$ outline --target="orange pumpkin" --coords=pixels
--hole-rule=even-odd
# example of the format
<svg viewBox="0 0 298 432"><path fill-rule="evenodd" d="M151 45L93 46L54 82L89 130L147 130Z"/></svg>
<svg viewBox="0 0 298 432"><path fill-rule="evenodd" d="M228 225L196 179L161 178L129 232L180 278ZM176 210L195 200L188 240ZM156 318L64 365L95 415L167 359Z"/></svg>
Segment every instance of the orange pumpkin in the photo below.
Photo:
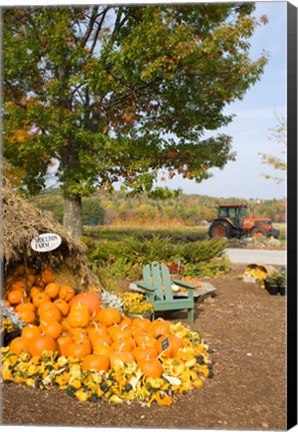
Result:
<svg viewBox="0 0 298 432"><path fill-rule="evenodd" d="M7 296L8 302L12 305L17 305L23 302L23 301L25 297L24 291L18 290L19 289L14 289L8 293L8 298Z"/></svg>
<svg viewBox="0 0 298 432"><path fill-rule="evenodd" d="M131 339L121 342L123 341L117 341L115 342L111 345L114 351L119 352L132 352L132 351L135 347L135 342Z"/></svg>
<svg viewBox="0 0 298 432"><path fill-rule="evenodd" d="M61 314L58 308L50 308L45 310L44 311L43 309L39 315L40 321L44 321L55 320L58 322L61 322L62 318Z"/></svg>
<svg viewBox="0 0 298 432"><path fill-rule="evenodd" d="M87 332L85 328L73 328L71 327L69 331L69 333L75 342L81 342L87 340L88 342L91 340L89 340Z"/></svg>
<svg viewBox="0 0 298 432"><path fill-rule="evenodd" d="M32 298L36 295L42 292L42 288L41 288L38 286L34 285L30 290L30 297Z"/></svg>
<svg viewBox="0 0 298 432"><path fill-rule="evenodd" d="M41 273L41 280L46 284L48 284L55 281L55 274L53 268L52 268L49 266L43 269Z"/></svg>
<svg viewBox="0 0 298 432"><path fill-rule="evenodd" d="M104 355L95 354L91 354L86 356L85 356L82 363L82 370L84 371L93 369L97 371L108 371L110 367L110 361L108 357Z"/></svg>
<svg viewBox="0 0 298 432"><path fill-rule="evenodd" d="M27 311L31 310L29 311L35 312L36 309L34 305L30 302L25 302L27 303L21 303L16 306L15 309L16 312Z"/></svg>
<svg viewBox="0 0 298 432"><path fill-rule="evenodd" d="M18 314L21 320L29 324L33 324L34 323L36 319L36 315L35 314L32 310L28 309L26 310L22 310L18 312Z"/></svg>
<svg viewBox="0 0 298 432"><path fill-rule="evenodd" d="M59 298L68 302L73 298L75 294L75 290L70 286L69 285L65 285L61 287L59 293Z"/></svg>
<svg viewBox="0 0 298 432"><path fill-rule="evenodd" d="M115 353L111 346L107 345L95 345L93 349L93 354L105 355L106 356L109 358L111 358L114 354Z"/></svg>
<svg viewBox="0 0 298 432"><path fill-rule="evenodd" d="M112 340L110 336L108 335L99 335L90 338L93 347L94 347L98 345L110 345L112 344Z"/></svg>
<svg viewBox="0 0 298 432"><path fill-rule="evenodd" d="M163 351L163 355L167 358L174 358L176 355L179 349L184 347L183 341L178 337L174 335L170 335L168 336L167 336L169 343L169 347L167 348ZM156 340L156 344L155 347L159 354L162 352L162 341L165 340L165 336L161 336Z"/></svg>
<svg viewBox="0 0 298 432"><path fill-rule="evenodd" d="M63 317L67 316L69 312L70 308L68 303L64 300L59 298L60 299L55 300L53 303L59 310L61 313Z"/></svg>
<svg viewBox="0 0 298 432"><path fill-rule="evenodd" d="M36 337L41 335L41 330L38 326L34 325L28 325L22 328L21 336L26 338L28 339L32 339Z"/></svg>
<svg viewBox="0 0 298 432"><path fill-rule="evenodd" d="M45 333L47 335L53 338L53 339L57 339L61 334L63 330L63 329L60 323L57 321L53 319L52 319L45 323L43 330Z"/></svg>
<svg viewBox="0 0 298 432"><path fill-rule="evenodd" d="M143 359L139 360L138 365L144 374L145 375L154 378L159 378L161 377L163 372L163 368L161 362L156 358L150 358L149 360L147 359Z"/></svg>
<svg viewBox="0 0 298 432"><path fill-rule="evenodd" d="M88 355L91 354L91 344L87 341L83 341L81 342L74 342L68 345L66 350L67 354L67 356L71 356L79 359L83 358Z"/></svg>
<svg viewBox="0 0 298 432"><path fill-rule="evenodd" d="M136 347L132 352L138 364L139 364L139 361L145 360L149 360L153 358L157 358L158 357L158 353L156 349L153 347L148 347L144 349L139 347Z"/></svg>
<svg viewBox="0 0 298 432"><path fill-rule="evenodd" d="M108 327L121 322L122 316L119 310L118 310L114 308L104 308L99 311L96 315L96 320L100 322Z"/></svg>
<svg viewBox="0 0 298 432"><path fill-rule="evenodd" d="M26 271L25 266L24 264L20 264L16 266L14 270L14 274L18 276L24 276Z"/></svg>
<svg viewBox="0 0 298 432"><path fill-rule="evenodd" d="M49 282L51 283L47 284L44 290L47 295L52 299L58 296L60 290L60 286L57 283L53 282Z"/></svg>
<svg viewBox="0 0 298 432"><path fill-rule="evenodd" d="M57 342L60 355L63 356L67 356L68 350L68 346L72 343L74 342L72 338L69 334L65 334L67 335L61 335L61 336L57 338Z"/></svg>
<svg viewBox="0 0 298 432"><path fill-rule="evenodd" d="M67 319L71 327L87 327L90 321L90 316L88 307L85 305L80 305L79 303L73 305L68 315Z"/></svg>
<svg viewBox="0 0 298 432"><path fill-rule="evenodd" d="M95 323L96 325L93 327L90 326L87 330L88 335L91 341L94 338L101 336L105 336L108 335L107 330L107 328L103 325L102 325Z"/></svg>
<svg viewBox="0 0 298 432"><path fill-rule="evenodd" d="M71 306L76 303L81 303L87 305L89 310L90 316L94 315L101 310L101 303L99 298L97 294L93 292L81 292L72 298L69 304Z"/></svg>
<svg viewBox="0 0 298 432"><path fill-rule="evenodd" d="M128 329L124 329L122 330L117 328L113 330L115 331L110 332L111 337L114 342L119 341L124 341L132 338L132 334L130 330Z"/></svg>
<svg viewBox="0 0 298 432"><path fill-rule="evenodd" d="M39 306L43 303L47 301L50 301L50 298L45 292L41 292L37 294L32 298L32 301L35 306L35 307L39 308Z"/></svg>
<svg viewBox="0 0 298 432"><path fill-rule="evenodd" d="M11 290L18 290L25 291L26 289L26 283L25 279L18 279L17 281L13 282L11 286Z"/></svg>
<svg viewBox="0 0 298 432"><path fill-rule="evenodd" d="M29 351L30 341L28 338L21 336L14 338L10 343L9 348L10 352L17 355L24 351Z"/></svg>
<svg viewBox="0 0 298 432"><path fill-rule="evenodd" d="M44 350L53 352L58 351L58 346L55 340L51 337L47 335L41 335L30 340L30 344L28 349L30 354L33 356L41 356Z"/></svg>
<svg viewBox="0 0 298 432"><path fill-rule="evenodd" d="M147 331L149 328L151 324L151 321L147 318L137 317L132 320L132 325L133 329L139 330L137 329L139 329Z"/></svg>
<svg viewBox="0 0 298 432"><path fill-rule="evenodd" d="M162 335L164 336L170 334L170 325L169 321L164 320L161 318L157 318L159 319L152 321L148 329L147 334L152 336L155 338L156 338Z"/></svg>

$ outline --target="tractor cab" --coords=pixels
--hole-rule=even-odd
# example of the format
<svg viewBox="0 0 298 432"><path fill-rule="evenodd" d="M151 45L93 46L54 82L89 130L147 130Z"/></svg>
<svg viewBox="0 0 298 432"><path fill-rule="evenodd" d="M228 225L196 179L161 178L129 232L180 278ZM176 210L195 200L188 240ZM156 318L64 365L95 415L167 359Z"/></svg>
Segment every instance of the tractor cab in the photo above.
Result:
<svg viewBox="0 0 298 432"><path fill-rule="evenodd" d="M241 228L243 224L242 221L244 218L248 218L248 216L247 207L243 205L239 204L240 205L222 205L218 207L218 215L217 219L229 219L233 225L237 228Z"/></svg>

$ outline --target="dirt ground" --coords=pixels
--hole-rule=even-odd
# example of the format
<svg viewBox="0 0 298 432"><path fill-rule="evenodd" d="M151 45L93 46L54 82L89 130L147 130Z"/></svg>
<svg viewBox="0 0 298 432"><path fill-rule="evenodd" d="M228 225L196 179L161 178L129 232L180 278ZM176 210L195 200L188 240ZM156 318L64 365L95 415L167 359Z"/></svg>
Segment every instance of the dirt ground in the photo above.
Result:
<svg viewBox="0 0 298 432"><path fill-rule="evenodd" d="M196 304L195 322L193 328L198 331L215 352L211 356L214 366L214 377L206 381L204 387L192 390L186 396L182 396L170 407L160 406L154 403L150 407L144 406L137 402L117 404L109 404L105 399L96 403L88 402L79 402L58 389L48 391L29 388L23 385L5 384L2 389L2 425L41 425L106 427L207 429L286 430L286 344L286 298L282 296L273 296L255 284L245 283L237 277L243 272L244 266L234 266L228 275L212 279L212 283L217 289L215 297ZM184 312L165 315L169 319L187 324Z"/></svg>

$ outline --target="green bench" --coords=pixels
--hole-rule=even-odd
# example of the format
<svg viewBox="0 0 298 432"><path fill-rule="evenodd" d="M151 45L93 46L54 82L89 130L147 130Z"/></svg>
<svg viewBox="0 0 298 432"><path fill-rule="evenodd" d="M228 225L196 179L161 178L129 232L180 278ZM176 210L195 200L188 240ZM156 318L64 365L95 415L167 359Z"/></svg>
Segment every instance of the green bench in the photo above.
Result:
<svg viewBox="0 0 298 432"><path fill-rule="evenodd" d="M138 281L134 283L145 292L147 302L151 303L154 308L154 312L161 311L186 310L188 311L187 317L191 325L194 321L194 293L195 285L175 279L171 280L169 270L167 266L154 260L151 264L147 264L143 269L143 281ZM175 297L172 288L172 284L188 289L188 297L182 298Z"/></svg>

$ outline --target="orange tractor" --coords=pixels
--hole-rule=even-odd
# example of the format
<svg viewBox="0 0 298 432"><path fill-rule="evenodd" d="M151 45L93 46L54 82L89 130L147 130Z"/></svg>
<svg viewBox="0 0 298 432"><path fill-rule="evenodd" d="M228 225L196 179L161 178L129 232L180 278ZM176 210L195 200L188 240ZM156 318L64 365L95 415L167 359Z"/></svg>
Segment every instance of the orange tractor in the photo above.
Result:
<svg viewBox="0 0 298 432"><path fill-rule="evenodd" d="M247 206L240 204L227 204L218 206L218 217L212 221L208 233L210 238L215 237L240 238L244 236L255 237L268 237L272 236L277 239L281 231L272 228L272 222L270 219L256 218L249 217L247 211Z"/></svg>

